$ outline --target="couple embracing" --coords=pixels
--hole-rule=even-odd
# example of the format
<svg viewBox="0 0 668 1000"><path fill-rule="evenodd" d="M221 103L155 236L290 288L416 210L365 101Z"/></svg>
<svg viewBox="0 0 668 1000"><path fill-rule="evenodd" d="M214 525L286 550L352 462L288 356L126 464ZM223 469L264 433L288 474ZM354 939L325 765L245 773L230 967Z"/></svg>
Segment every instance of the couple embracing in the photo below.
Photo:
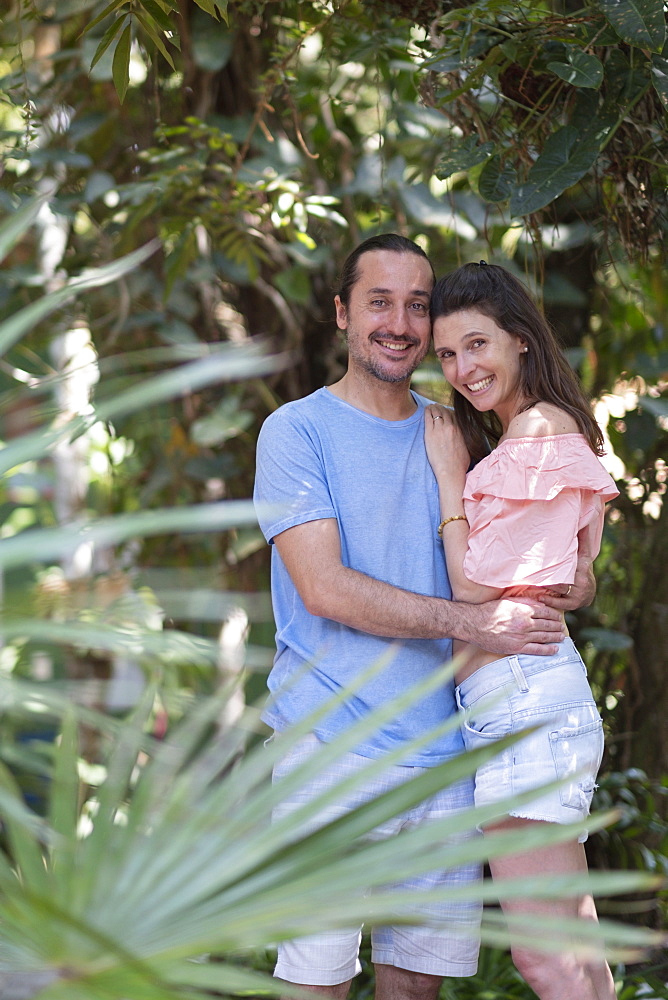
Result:
<svg viewBox="0 0 668 1000"><path fill-rule="evenodd" d="M452 785L375 834L383 837L476 805L490 804L572 774L574 778L495 821L493 829L518 829L537 823L569 823L587 817L602 752L602 727L582 661L566 631L563 612L591 602L595 588L590 568L600 543L605 502L618 492L599 461L602 439L589 404L542 314L522 284L502 266L469 263L437 282L428 256L413 241L389 233L366 240L346 259L335 301L337 324L346 334L349 366L343 378L301 400L283 405L266 420L259 437L255 497L262 504L281 505L279 514L258 514L265 536L272 545L272 593L278 642L264 719L279 734L324 703L394 644L400 649L381 675L334 709L280 760L274 771L275 782L362 716L440 668L456 651L460 665L454 682L415 704L317 777L317 785L281 802L280 816L384 754L436 728L459 707L466 709L463 728L432 740L338 804L343 812L470 747L534 726L534 731L479 768L474 780ZM459 902L428 909L423 925L373 928L372 943L377 1000L436 1000L443 976L471 976L477 969L479 903ZM344 999L359 965L360 927L281 943L275 976L330 996ZM614 985L606 963L585 963L573 953L541 954L516 947L513 961L541 1000L614 1000ZM495 880L536 873L586 873L583 843L575 840L494 860L490 863ZM453 392L452 409L435 404L409 388L411 376L430 348L432 333L434 350ZM508 911L597 918L591 896L575 899L507 902ZM426 874L419 883L426 889L472 882L481 876L476 865Z"/></svg>

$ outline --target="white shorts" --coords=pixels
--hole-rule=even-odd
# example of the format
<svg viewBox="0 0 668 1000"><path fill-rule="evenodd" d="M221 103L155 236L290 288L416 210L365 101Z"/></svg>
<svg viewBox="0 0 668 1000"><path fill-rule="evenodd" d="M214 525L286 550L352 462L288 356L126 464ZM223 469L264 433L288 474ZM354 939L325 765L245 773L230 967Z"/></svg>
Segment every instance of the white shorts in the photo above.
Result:
<svg viewBox="0 0 668 1000"><path fill-rule="evenodd" d="M421 912L425 925L416 926L374 927L371 932L372 962L439 976L473 976L477 968L481 904L475 900L425 906ZM324 986L333 986L347 981L362 970L358 956L362 927L319 934L281 943L274 975L291 983ZM376 828L369 836L375 840L389 838L405 830L472 807L472 780L466 779L444 789L421 804ZM422 767L388 766L382 774L374 776L365 786L354 790L314 819L306 832L349 812L363 803L424 772ZM273 817L277 820L358 770L367 766L370 759L348 752L275 809ZM431 889L477 882L481 876L479 865L473 864L446 871L436 871L395 884L410 889ZM311 734L298 742L274 767L274 781L278 781L316 751L321 741ZM456 836L457 842L477 836L475 829ZM325 896L322 905L328 906Z"/></svg>
<svg viewBox="0 0 668 1000"><path fill-rule="evenodd" d="M603 752L602 722L587 679L586 668L572 640L565 638L555 656L509 656L486 664L465 679L456 690L458 705L469 714L462 731L467 751L475 749L513 733L535 726L535 731L507 747L477 770L475 782L475 805L481 806L502 801L512 795L529 791L556 780L571 779L552 791L509 811L511 816L566 824L585 819L589 811Z"/></svg>

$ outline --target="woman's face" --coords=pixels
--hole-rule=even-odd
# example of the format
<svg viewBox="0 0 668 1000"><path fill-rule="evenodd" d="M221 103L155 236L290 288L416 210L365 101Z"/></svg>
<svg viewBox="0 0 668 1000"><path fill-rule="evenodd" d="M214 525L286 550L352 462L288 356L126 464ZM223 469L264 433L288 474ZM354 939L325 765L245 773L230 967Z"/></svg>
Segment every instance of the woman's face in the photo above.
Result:
<svg viewBox="0 0 668 1000"><path fill-rule="evenodd" d="M501 328L493 319L474 309L468 309L437 318L433 325L434 346L446 380L478 410L482 412L493 410L501 421L504 431L525 401L520 387L521 357L526 351L526 344L520 337Z"/></svg>

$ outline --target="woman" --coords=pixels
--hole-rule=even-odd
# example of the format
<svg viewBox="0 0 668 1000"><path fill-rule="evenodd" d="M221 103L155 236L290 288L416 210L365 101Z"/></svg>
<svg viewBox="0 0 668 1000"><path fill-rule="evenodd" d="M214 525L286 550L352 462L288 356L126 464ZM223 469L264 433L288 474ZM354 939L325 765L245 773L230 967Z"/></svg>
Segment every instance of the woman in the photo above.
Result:
<svg viewBox="0 0 668 1000"><path fill-rule="evenodd" d="M502 267L483 263L465 265L435 284L431 305L435 351L453 392L453 411L434 405L425 414L425 445L439 488L442 521L438 530L442 537L454 599L475 603L511 596L567 592L574 580L579 545L595 557L601 541L604 503L619 493L598 459L603 439L586 398L544 318L521 283ZM571 775L571 781L512 810L493 829L518 830L537 822L569 823L587 817L603 750L602 724L587 681L585 666L569 637L552 657L519 655L498 659L484 649L457 643L454 651L466 653L456 679L458 702L468 713L464 734L466 746L476 747L531 726L539 727L480 768L476 775L476 805L492 803ZM514 963L541 1000L614 1000L614 985L607 963L587 964L571 953L547 954L514 947ZM490 861L494 879L546 873L586 873L583 842L575 840ZM506 913L596 917L592 898L578 899L504 902Z"/></svg>

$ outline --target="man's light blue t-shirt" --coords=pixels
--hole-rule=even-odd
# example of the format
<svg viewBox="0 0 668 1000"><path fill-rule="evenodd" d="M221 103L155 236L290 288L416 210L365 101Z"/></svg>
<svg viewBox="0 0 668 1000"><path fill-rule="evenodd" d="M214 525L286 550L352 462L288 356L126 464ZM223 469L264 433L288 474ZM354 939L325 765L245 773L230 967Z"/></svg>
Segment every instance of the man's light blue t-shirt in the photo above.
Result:
<svg viewBox="0 0 668 1000"><path fill-rule="evenodd" d="M413 392L418 409L408 419L394 422L381 419L353 407L323 387L306 398L283 405L265 421L258 440L255 494L260 524L267 541L296 524L332 517L338 521L343 564L369 576L419 594L451 598L441 540L435 532L440 519L438 491L424 448L424 408L430 401ZM328 742L362 716L434 671L451 658L451 640L406 639L395 640L374 636L307 612L274 545L272 549L272 590L277 650L268 684L273 696L262 718L277 731L286 729L340 690L393 647L397 653L383 671L323 718L314 730L321 739ZM455 712L453 682L444 682L436 691L408 708L355 750L364 756L377 757L441 724ZM463 750L457 727L401 761L412 766L432 766ZM280 506L268 515L263 508L267 504Z"/></svg>

